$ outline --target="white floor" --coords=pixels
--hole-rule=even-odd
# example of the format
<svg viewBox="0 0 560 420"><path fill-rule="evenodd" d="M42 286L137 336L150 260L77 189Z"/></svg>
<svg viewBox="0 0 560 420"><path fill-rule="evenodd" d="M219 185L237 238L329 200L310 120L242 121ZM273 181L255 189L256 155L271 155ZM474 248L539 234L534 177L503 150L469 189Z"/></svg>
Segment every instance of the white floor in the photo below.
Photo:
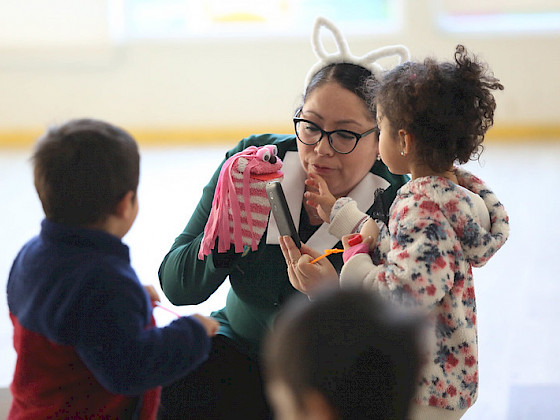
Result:
<svg viewBox="0 0 560 420"><path fill-rule="evenodd" d="M475 270L479 328L480 360L480 389L478 401L464 418L493 420L560 419L560 329L556 321L560 318L560 274L553 262L560 258L560 248L556 239L560 238L560 143L528 143L514 145L488 144L480 162L468 163L468 168L486 181L498 195L509 211L512 235L502 250L485 267ZM139 193L141 207L137 221L124 240L131 246L132 262L144 283L157 285L157 271L160 262L176 236L181 232L196 204L203 188L223 156L226 147L143 149L142 172ZM0 287L4 290L12 259L25 241L38 232L43 213L32 185L31 169L27 151L0 151L0 221ZM11 344L12 330L4 294L0 306L0 387L9 386L16 357ZM205 314L223 305L228 286L224 284L210 300L196 307L172 308L183 314L198 312ZM167 313L161 311L157 320L166 322Z"/></svg>

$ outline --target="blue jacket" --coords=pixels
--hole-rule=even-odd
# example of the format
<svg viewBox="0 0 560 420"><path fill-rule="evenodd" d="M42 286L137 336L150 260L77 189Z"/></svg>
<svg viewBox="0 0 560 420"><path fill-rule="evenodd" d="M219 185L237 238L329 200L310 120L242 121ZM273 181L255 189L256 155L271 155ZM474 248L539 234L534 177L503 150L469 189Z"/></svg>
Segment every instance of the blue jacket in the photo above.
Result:
<svg viewBox="0 0 560 420"><path fill-rule="evenodd" d="M33 418L71 414L84 416L88 413L103 413L111 417L121 412L126 417L135 417L146 397L146 392L161 385L166 385L183 376L206 359L211 343L203 326L195 318L183 317L162 328L154 328L151 302L130 264L129 249L120 239L103 231L72 227L43 220L41 234L28 242L17 255L10 273L7 288L9 309L14 325L14 345L18 354L12 389L13 397L12 418ZM47 411L36 411L38 407L47 407Z"/></svg>

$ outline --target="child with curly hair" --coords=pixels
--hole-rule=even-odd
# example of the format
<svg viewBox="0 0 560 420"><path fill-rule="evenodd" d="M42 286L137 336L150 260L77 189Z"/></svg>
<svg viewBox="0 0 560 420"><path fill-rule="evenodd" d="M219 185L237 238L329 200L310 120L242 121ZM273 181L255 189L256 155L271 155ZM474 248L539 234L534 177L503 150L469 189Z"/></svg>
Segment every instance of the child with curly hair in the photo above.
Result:
<svg viewBox="0 0 560 420"><path fill-rule="evenodd" d="M401 187L392 206L388 227L364 214L359 225L347 226L350 220L357 220L358 207L348 198L334 199L322 179L315 177L309 182L317 188L317 193L307 192L307 198L331 224L330 232L340 237L350 231L359 232L356 236L347 235L343 237L345 263L340 274L341 287L358 284L394 301L409 302L427 309L435 322L431 336L432 349L423 368L411 415L412 419L459 419L476 400L478 385L478 351L476 307L472 268L484 265L506 241L509 233L508 217L503 205L484 182L467 171L456 166L479 156L486 131L492 126L496 103L491 91L504 88L483 63L469 55L463 46L456 46L454 62L438 62L432 58L421 62L406 62L387 73L376 89L377 119L380 131L379 155L393 174L411 174L411 181Z"/></svg>

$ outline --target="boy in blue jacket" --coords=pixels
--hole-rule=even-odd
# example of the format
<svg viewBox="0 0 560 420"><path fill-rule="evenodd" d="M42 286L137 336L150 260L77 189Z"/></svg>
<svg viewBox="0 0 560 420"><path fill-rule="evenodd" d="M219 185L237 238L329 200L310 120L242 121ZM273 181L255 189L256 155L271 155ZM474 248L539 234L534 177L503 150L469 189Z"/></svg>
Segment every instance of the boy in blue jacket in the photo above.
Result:
<svg viewBox="0 0 560 420"><path fill-rule="evenodd" d="M121 240L131 227L138 213L139 152L135 140L122 129L98 120L80 119L50 129L38 142L32 158L35 185L46 216L41 225L41 234L27 242L17 256L10 272L7 289L9 310L14 327L14 346L18 356L11 390L13 398L9 419L64 418L129 418L152 419L156 417L160 388L183 376L207 358L211 338L219 327L213 319L200 316L182 317L162 328L154 327L150 298L130 264L129 249Z"/></svg>

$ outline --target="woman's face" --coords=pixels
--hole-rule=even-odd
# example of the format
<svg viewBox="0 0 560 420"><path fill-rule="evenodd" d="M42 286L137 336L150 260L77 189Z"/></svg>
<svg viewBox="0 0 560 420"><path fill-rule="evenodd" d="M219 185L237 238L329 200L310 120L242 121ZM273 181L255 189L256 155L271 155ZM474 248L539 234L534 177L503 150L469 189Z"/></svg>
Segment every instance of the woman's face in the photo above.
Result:
<svg viewBox="0 0 560 420"><path fill-rule="evenodd" d="M336 197L345 196L358 184L369 171L375 162L377 156L378 146L377 138L375 132L361 138L353 151L348 154L341 154L334 151L325 135L316 145L306 145L298 141L298 151L304 170L308 173L315 173L324 178L328 185L330 192ZM342 130L348 130L361 134L375 127L376 123L369 113L365 103L358 96L334 82L329 82L317 88L309 94L299 116L316 124L325 131Z"/></svg>

